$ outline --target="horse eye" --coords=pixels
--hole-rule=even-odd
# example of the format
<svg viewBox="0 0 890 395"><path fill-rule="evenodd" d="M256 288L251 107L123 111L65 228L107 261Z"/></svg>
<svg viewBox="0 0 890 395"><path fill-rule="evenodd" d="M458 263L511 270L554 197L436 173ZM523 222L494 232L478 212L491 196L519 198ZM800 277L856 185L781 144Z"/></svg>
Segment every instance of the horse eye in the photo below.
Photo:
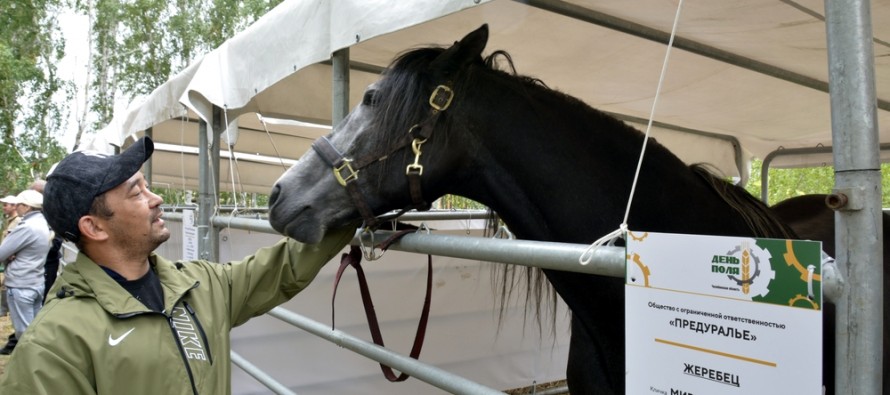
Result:
<svg viewBox="0 0 890 395"><path fill-rule="evenodd" d="M366 91L363 97L362 104L366 106L372 106L376 104L375 99L375 95L376 91L372 89Z"/></svg>

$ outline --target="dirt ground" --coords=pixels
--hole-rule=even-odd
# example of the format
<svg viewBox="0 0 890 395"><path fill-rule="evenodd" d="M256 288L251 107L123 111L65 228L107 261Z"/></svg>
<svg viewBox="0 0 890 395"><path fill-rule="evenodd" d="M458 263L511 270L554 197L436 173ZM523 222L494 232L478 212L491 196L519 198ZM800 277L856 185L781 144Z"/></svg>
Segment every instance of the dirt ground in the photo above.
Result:
<svg viewBox="0 0 890 395"><path fill-rule="evenodd" d="M561 380L547 383L538 384L535 388L529 387L518 388L505 391L506 394L511 395L521 395L534 394L545 390L552 389L560 387L564 387L566 384L565 380ZM568 391L560 394L568 395Z"/></svg>
<svg viewBox="0 0 890 395"><path fill-rule="evenodd" d="M7 338L13 331L12 325L7 314L6 316L0 317L0 341L0 348L5 344ZM0 375L2 375L5 370L6 365L10 357L7 355L0 355Z"/></svg>

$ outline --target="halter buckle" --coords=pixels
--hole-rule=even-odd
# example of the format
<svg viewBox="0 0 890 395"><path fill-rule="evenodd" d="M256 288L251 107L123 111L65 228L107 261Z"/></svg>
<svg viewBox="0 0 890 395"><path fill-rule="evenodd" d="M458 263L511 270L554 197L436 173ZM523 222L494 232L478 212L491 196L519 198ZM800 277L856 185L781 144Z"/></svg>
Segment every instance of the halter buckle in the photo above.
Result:
<svg viewBox="0 0 890 395"><path fill-rule="evenodd" d="M340 185L345 187L348 182L357 179L358 171L354 170L351 166L352 159L343 159L343 165L333 167L333 172L336 179ZM349 173L344 177L343 174L344 169Z"/></svg>
<svg viewBox="0 0 890 395"><path fill-rule="evenodd" d="M429 103L431 107L438 111L445 111L450 105L454 96L453 90L447 86L443 85L438 85L432 93L429 99Z"/></svg>

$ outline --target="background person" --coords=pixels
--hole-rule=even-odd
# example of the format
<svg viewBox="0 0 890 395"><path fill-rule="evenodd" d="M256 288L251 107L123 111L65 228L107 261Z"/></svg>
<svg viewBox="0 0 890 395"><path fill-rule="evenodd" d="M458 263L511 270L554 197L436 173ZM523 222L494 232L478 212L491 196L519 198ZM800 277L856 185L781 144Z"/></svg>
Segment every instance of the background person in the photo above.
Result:
<svg viewBox="0 0 890 395"><path fill-rule="evenodd" d="M16 199L14 195L9 195L0 200L3 204L4 222L4 227L0 234L0 243L11 230L21 221L15 209L16 203ZM6 261L0 261L0 290L0 317L5 316L9 311L8 307L7 294L5 283L5 275ZM7 338L7 342L3 348L13 348L17 341L14 330Z"/></svg>
<svg viewBox="0 0 890 395"><path fill-rule="evenodd" d="M16 198L12 194L0 199L3 205L4 221L4 227L2 231L0 231L0 243L11 230L21 221L15 209L16 203ZM6 261L0 261L0 266L4 270L0 270L0 317L5 316L8 312L8 305L6 297L5 276L1 271L5 271ZM14 338L14 333L10 335L10 339Z"/></svg>
<svg viewBox="0 0 890 395"><path fill-rule="evenodd" d="M9 195L0 200L3 204L4 222L4 226L2 230L0 230L0 243L11 230L17 225L20 220L16 211L15 212L16 201L15 196ZM5 271L6 261L0 261L0 268L4 269L0 271L0 317L5 316L8 312L8 305L6 296L5 275L1 272ZM14 338L15 334L14 333L10 335L10 340Z"/></svg>
<svg viewBox="0 0 890 395"><path fill-rule="evenodd" d="M314 279L320 269L353 238L355 227L330 232L318 245L305 245L287 238L237 262L218 264L204 261L172 262L152 252L170 237L160 210L162 199L150 191L139 169L154 151L152 141L145 137L118 156L76 152L63 159L49 176L45 188L47 218L55 232L80 247L76 261L67 265L51 290L46 304L17 347L0 382L0 393L43 394L226 394L231 392L230 329L262 314L294 296Z"/></svg>
<svg viewBox="0 0 890 395"><path fill-rule="evenodd" d="M5 280L11 322L15 330L15 337L19 340L39 311L43 303L44 281L44 262L50 246L50 229L41 211L44 197L38 192L33 190L26 190L16 195L16 211L21 220L17 226L0 242L0 261L5 261L12 257L5 270ZM0 354L8 355L17 347L16 343L8 342L6 346L0 350Z"/></svg>
<svg viewBox="0 0 890 395"><path fill-rule="evenodd" d="M20 220L16 211L15 210L16 203L17 201L15 196L9 195L0 200L3 204L3 211L5 220L2 234L0 234L0 243L4 239L7 234L17 225Z"/></svg>
<svg viewBox="0 0 890 395"><path fill-rule="evenodd" d="M51 288L58 274L60 268L61 252L61 248L64 240L53 232L50 249L46 257L44 267L44 301L46 298L47 294ZM44 192L45 180L37 179L28 188L39 192L42 194Z"/></svg>

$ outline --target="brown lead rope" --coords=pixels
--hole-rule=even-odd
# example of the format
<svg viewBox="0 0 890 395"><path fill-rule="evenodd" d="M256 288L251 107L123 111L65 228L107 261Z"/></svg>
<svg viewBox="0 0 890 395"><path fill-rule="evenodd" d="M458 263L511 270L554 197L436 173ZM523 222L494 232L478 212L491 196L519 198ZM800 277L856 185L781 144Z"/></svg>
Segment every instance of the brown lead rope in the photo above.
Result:
<svg viewBox="0 0 890 395"><path fill-rule="evenodd" d="M360 263L362 256L359 246L352 246L349 253L343 253L341 263L336 274L332 299L332 331L334 327L334 302L338 285L341 277L347 266L355 267L359 283L362 299L372 338L375 344L385 348L366 278ZM431 297L432 275L432 262L431 255L428 255L427 284L425 299L414 342L409 356L414 359L418 359L422 347L429 315ZM396 376L392 368L381 363L380 366L385 377L392 382L401 382L410 377L406 372ZM396 233L379 245L384 252L394 242L406 234L414 232L414 229L407 229Z"/></svg>

